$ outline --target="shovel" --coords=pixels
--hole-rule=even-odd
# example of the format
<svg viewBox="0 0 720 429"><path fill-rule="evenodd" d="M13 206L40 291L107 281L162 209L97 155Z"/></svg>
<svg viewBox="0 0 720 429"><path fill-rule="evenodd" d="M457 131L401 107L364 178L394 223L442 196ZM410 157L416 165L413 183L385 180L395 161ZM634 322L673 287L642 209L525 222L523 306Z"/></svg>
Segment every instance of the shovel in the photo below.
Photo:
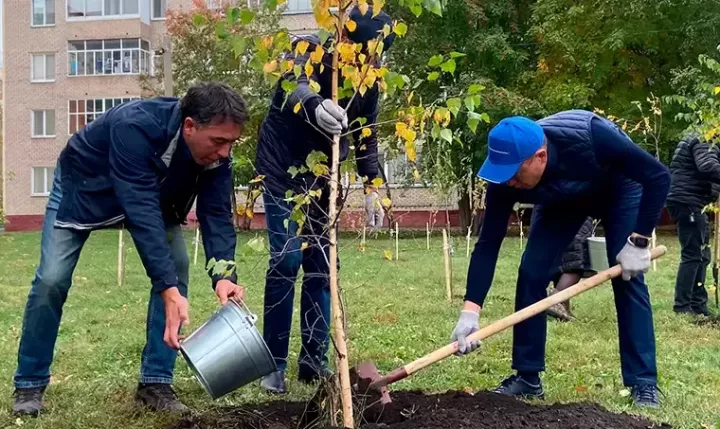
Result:
<svg viewBox="0 0 720 429"><path fill-rule="evenodd" d="M622 272L621 266L618 264L580 282L564 290L535 303L489 325L467 336L468 342L480 341L505 330L548 309L554 305L560 303L616 277L620 276ZM397 369L384 376L380 375L373 361L365 361L353 368L354 377L357 384L357 389L361 392L375 391L381 394L381 403L386 404L391 402L387 386L401 380L430 365L438 362L456 353L458 349L457 342L453 342ZM664 255L667 250L665 246L659 246L651 250L651 261Z"/></svg>

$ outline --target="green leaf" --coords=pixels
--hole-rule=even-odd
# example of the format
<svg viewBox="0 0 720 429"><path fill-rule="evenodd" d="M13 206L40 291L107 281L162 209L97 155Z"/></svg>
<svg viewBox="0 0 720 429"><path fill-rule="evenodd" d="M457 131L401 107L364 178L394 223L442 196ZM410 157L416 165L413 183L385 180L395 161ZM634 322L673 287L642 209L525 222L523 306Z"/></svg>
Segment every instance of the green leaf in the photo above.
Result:
<svg viewBox="0 0 720 429"><path fill-rule="evenodd" d="M453 51L453 52L450 53L450 58L453 59L463 57L465 57L467 54L462 53Z"/></svg>
<svg viewBox="0 0 720 429"><path fill-rule="evenodd" d="M484 122L489 123L490 123L490 118L488 114L486 113L482 113L480 116L480 117Z"/></svg>
<svg viewBox="0 0 720 429"><path fill-rule="evenodd" d="M458 98L451 98L446 101L446 104L448 108L453 114L456 118L458 114L462 104L462 101Z"/></svg>
<svg viewBox="0 0 720 429"><path fill-rule="evenodd" d="M324 45L327 41L332 35L332 33L323 28L321 28L318 33L319 38L322 45Z"/></svg>
<svg viewBox="0 0 720 429"><path fill-rule="evenodd" d="M453 143L452 142L453 135L451 130L447 128L445 128L440 131L440 137L445 140L449 143Z"/></svg>
<svg viewBox="0 0 720 429"><path fill-rule="evenodd" d="M423 11L422 6L416 4L409 7L410 11L417 17L420 17Z"/></svg>
<svg viewBox="0 0 720 429"><path fill-rule="evenodd" d="M261 252L265 249L264 242L264 238L260 236L258 236L247 242L248 246L257 252Z"/></svg>
<svg viewBox="0 0 720 429"><path fill-rule="evenodd" d="M303 68L299 65L296 64L293 69L293 71L296 77L300 77L303 73Z"/></svg>
<svg viewBox="0 0 720 429"><path fill-rule="evenodd" d="M286 231L289 229L289 219L287 218L283 220L283 224Z"/></svg>
<svg viewBox="0 0 720 429"><path fill-rule="evenodd" d="M427 79L429 81L434 81L438 79L440 75L440 73L436 71L432 71L434 72L429 73Z"/></svg>
<svg viewBox="0 0 720 429"><path fill-rule="evenodd" d="M483 85L479 84L471 84L468 90L468 94L471 95L472 95L476 94L485 89L485 88Z"/></svg>
<svg viewBox="0 0 720 429"><path fill-rule="evenodd" d="M215 266L217 262L216 259L216 258L213 257L208 261L206 266L206 270L209 270Z"/></svg>
<svg viewBox="0 0 720 429"><path fill-rule="evenodd" d="M328 156L324 153L320 151L313 150L307 155L306 160L306 164L308 168L313 169L317 163L324 163L328 161Z"/></svg>
<svg viewBox="0 0 720 429"><path fill-rule="evenodd" d="M309 80L309 87L312 92L316 94L320 92L321 91L321 87L319 83L318 82L313 80Z"/></svg>
<svg viewBox="0 0 720 429"><path fill-rule="evenodd" d="M236 58L242 55L246 52L247 46L247 39L244 37L237 36L232 39L231 45Z"/></svg>
<svg viewBox="0 0 720 429"><path fill-rule="evenodd" d="M298 169L296 166L292 166L288 168L288 172L291 176L293 178L299 173Z"/></svg>
<svg viewBox="0 0 720 429"><path fill-rule="evenodd" d="M220 39L224 39L230 36L226 28L226 22L222 21L216 23L215 30L216 37Z"/></svg>
<svg viewBox="0 0 720 429"><path fill-rule="evenodd" d="M443 63L443 56L438 54L431 57L428 63L428 66L432 67L436 67Z"/></svg>
<svg viewBox="0 0 720 429"><path fill-rule="evenodd" d="M229 7L226 13L227 18L227 22L230 26L234 25L237 21L240 15L240 11L238 7Z"/></svg>
<svg viewBox="0 0 720 429"><path fill-rule="evenodd" d="M297 81L293 81L283 80L281 85L282 89L286 92L293 92L297 87L298 86Z"/></svg>
<svg viewBox="0 0 720 429"><path fill-rule="evenodd" d="M286 189L285 198L286 200L291 198L293 196L294 192L292 189L288 189L287 191ZM297 171L296 167L289 167L292 169L293 168L295 168ZM289 170L287 171L290 171L290 168Z"/></svg>
<svg viewBox="0 0 720 429"><path fill-rule="evenodd" d="M196 14L193 18L193 25L200 28L205 27L208 23L207 19L204 15Z"/></svg>
<svg viewBox="0 0 720 429"><path fill-rule="evenodd" d="M442 11L442 6L440 2L440 0L425 0L425 1L430 3L428 9L433 13L441 17L443 16Z"/></svg>
<svg viewBox="0 0 720 429"><path fill-rule="evenodd" d="M468 112L467 126L475 133L477 132L477 128L481 119L481 115L471 111L472 112Z"/></svg>
<svg viewBox="0 0 720 429"><path fill-rule="evenodd" d="M438 124L434 124L434 125L431 131L431 136L435 139L439 138L440 134L442 129L441 128Z"/></svg>
<svg viewBox="0 0 720 429"><path fill-rule="evenodd" d="M456 63L454 59L451 59L440 65L442 71L454 74L454 73L456 69Z"/></svg>
<svg viewBox="0 0 720 429"><path fill-rule="evenodd" d="M466 107L470 112L474 112L475 108L475 102L474 97L467 97L464 99L464 103Z"/></svg>
<svg viewBox="0 0 720 429"><path fill-rule="evenodd" d="M275 11L277 9L277 5L278 1L276 0L265 0L264 3L265 7L271 11Z"/></svg>
<svg viewBox="0 0 720 429"><path fill-rule="evenodd" d="M255 19L256 13L248 9L243 9L240 16L240 19L243 25L248 25Z"/></svg>
<svg viewBox="0 0 720 429"><path fill-rule="evenodd" d="M398 36L403 37L407 32L408 28L406 24L402 22L399 22L395 28L394 31Z"/></svg>

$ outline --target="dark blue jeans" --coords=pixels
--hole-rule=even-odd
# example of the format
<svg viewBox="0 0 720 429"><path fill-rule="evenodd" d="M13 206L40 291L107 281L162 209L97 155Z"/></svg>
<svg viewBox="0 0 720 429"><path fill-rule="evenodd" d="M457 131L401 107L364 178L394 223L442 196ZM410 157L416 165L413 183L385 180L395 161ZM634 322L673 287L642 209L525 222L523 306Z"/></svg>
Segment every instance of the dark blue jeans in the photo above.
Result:
<svg viewBox="0 0 720 429"><path fill-rule="evenodd" d="M298 237L298 223L289 220L291 214L292 206L281 198L266 191L263 196L270 249L270 257L265 286L263 336L276 362L278 369L285 371L287 364L289 341L293 315L294 287L300 266L304 272L300 304L301 340L302 344L299 356L299 374L311 376L321 367L327 366L327 353L329 342L330 310L329 267L329 245L327 227L327 191L318 206L314 201L307 215L307 221ZM303 241L309 245L302 250Z"/></svg>
<svg viewBox="0 0 720 429"><path fill-rule="evenodd" d="M547 297L546 289L555 263L571 241L588 215L600 218L605 231L608 260L611 266L617 264L616 257L635 227L642 191L640 187L625 184L604 198L585 207L535 207L526 249L522 257L517 284L515 309L519 310ZM641 275L627 282L618 277L612 280L618 324L620 357L624 385L629 386L640 384L656 384L657 376L653 319L648 289ZM513 332L513 370L535 372L545 371L546 315L542 313L515 326Z"/></svg>
<svg viewBox="0 0 720 429"><path fill-rule="evenodd" d="M64 305L72 282L73 273L84 245L91 232L55 228L54 223L62 193L59 177L60 169L59 164L56 168L52 189L46 209L41 240L40 260L26 303L18 355L18 364L14 379L15 388L43 387L50 383L50 370ZM172 383L175 361L177 353L164 343L165 317L164 303L160 295L151 293L147 317L146 344L142 354L140 383ZM189 273L189 259L180 226L168 228L168 235L172 255L180 281L178 287L182 295L187 297Z"/></svg>

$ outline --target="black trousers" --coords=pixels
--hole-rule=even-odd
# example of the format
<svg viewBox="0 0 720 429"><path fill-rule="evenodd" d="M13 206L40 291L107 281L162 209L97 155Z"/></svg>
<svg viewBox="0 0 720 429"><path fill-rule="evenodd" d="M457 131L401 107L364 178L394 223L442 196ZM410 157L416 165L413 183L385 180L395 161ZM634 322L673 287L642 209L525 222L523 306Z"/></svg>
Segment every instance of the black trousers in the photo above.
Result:
<svg viewBox="0 0 720 429"><path fill-rule="evenodd" d="M698 312L707 308L708 295L705 286L707 268L711 260L709 223L707 216L698 208L672 202L667 202L667 209L677 228L677 232L681 247L681 259L676 280L674 310L678 312Z"/></svg>

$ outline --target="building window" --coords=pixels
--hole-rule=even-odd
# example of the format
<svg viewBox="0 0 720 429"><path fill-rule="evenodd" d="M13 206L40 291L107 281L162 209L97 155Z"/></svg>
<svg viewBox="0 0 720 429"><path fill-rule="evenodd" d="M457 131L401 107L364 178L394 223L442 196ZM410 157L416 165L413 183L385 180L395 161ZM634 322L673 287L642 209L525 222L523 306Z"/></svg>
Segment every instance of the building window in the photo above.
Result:
<svg viewBox="0 0 720 429"><path fill-rule="evenodd" d="M31 81L36 82L50 82L55 81L55 54L31 54Z"/></svg>
<svg viewBox="0 0 720 429"><path fill-rule="evenodd" d="M164 19L166 11L167 6L166 5L166 0L152 0L152 19Z"/></svg>
<svg viewBox="0 0 720 429"><path fill-rule="evenodd" d="M32 26L50 26L55 25L55 0L32 0Z"/></svg>
<svg viewBox="0 0 720 429"><path fill-rule="evenodd" d="M134 39L121 39L72 41L68 41L68 76L112 75L131 74L149 74L151 69L150 64L150 46L148 41L132 38Z"/></svg>
<svg viewBox="0 0 720 429"><path fill-rule="evenodd" d="M95 19L105 17L135 17L139 15L139 0L67 0L67 15L68 19Z"/></svg>
<svg viewBox="0 0 720 429"><path fill-rule="evenodd" d="M127 98L107 98L80 100L70 100L68 112L69 118L69 134L71 135L81 130L88 124L98 117L103 113L113 107L126 102L139 99L139 97L131 97Z"/></svg>
<svg viewBox="0 0 720 429"><path fill-rule="evenodd" d="M31 196L48 196L52 187L54 172L54 167L32 167L31 186Z"/></svg>
<svg viewBox="0 0 720 429"><path fill-rule="evenodd" d="M311 0L287 0L287 7L284 13L312 13L312 7Z"/></svg>
<svg viewBox="0 0 720 429"><path fill-rule="evenodd" d="M31 116L31 137L36 138L55 137L55 110L33 110Z"/></svg>

